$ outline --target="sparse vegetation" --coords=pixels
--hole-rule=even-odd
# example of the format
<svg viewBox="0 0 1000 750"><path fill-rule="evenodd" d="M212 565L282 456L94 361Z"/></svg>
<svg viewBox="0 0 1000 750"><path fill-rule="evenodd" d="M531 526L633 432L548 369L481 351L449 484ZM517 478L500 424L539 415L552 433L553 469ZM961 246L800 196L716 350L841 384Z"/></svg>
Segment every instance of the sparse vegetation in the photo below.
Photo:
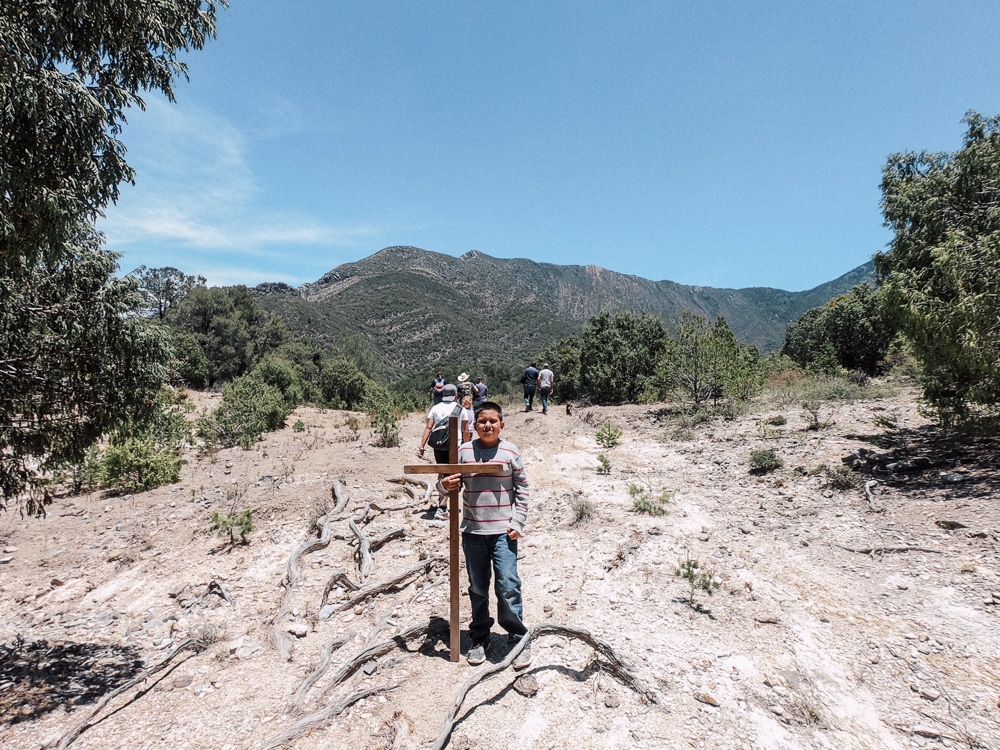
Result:
<svg viewBox="0 0 1000 750"><path fill-rule="evenodd" d="M573 517L572 524L575 525L587 522L595 516L595 505L593 501L585 497L578 497L571 501L571 508L573 512Z"/></svg>
<svg viewBox="0 0 1000 750"><path fill-rule="evenodd" d="M236 545L236 537L239 536L239 543L244 545L248 544L248 537L254 529L252 509L239 509L245 498L246 488L242 488L236 483L226 490L226 502L229 510L224 514L217 512L211 513L211 524L210 529L217 532L220 536L228 537L228 544L231 548Z"/></svg>
<svg viewBox="0 0 1000 750"><path fill-rule="evenodd" d="M780 468L783 464L782 460L776 453L774 449L756 449L751 451L750 460L750 473L755 474L764 474Z"/></svg>
<svg viewBox="0 0 1000 750"><path fill-rule="evenodd" d="M306 426L304 422L299 418L294 424L293 422L292 428L294 432L303 432L306 430Z"/></svg>
<svg viewBox="0 0 1000 750"><path fill-rule="evenodd" d="M400 443L397 408L392 401L391 396L387 391L371 397L366 401L366 408L368 412L370 422L375 438L375 445L379 447L397 447Z"/></svg>
<svg viewBox="0 0 1000 750"><path fill-rule="evenodd" d="M663 515L667 513L667 506L673 498L673 494L665 490L654 496L650 494L649 490L646 488L634 483L630 483L629 488L629 493L633 501L633 510L638 513L642 513L652 515Z"/></svg>
<svg viewBox="0 0 1000 750"><path fill-rule="evenodd" d="M604 453L598 454L597 459L599 464L596 470L597 474L602 475L608 475L611 471L611 462Z"/></svg>
<svg viewBox="0 0 1000 750"><path fill-rule="evenodd" d="M599 445L606 448L612 448L616 446L620 443L622 436L622 430L616 427L609 421L605 421L603 425L597 431L595 438Z"/></svg>
<svg viewBox="0 0 1000 750"><path fill-rule="evenodd" d="M675 576L682 578L688 583L689 589L687 602L690 607L695 608L695 593L700 590L711 596L720 587L720 583L715 580L715 573L710 569L702 567L700 562L687 556L684 560L679 562L675 569Z"/></svg>

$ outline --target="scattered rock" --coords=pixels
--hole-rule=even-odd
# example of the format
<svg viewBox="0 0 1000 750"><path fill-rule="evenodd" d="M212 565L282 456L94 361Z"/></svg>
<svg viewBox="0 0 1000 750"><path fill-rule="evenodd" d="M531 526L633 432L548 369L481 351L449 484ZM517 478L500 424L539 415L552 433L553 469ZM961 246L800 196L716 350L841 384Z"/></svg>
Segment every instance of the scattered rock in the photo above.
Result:
<svg viewBox="0 0 1000 750"><path fill-rule="evenodd" d="M531 697L537 694L539 688L535 676L530 675L524 675L516 679L513 686L518 693L527 697Z"/></svg>
<svg viewBox="0 0 1000 750"><path fill-rule="evenodd" d="M192 683L193 679L193 675L182 675L177 677L172 681L172 685L173 689L180 689L186 687Z"/></svg>
<svg viewBox="0 0 1000 750"><path fill-rule="evenodd" d="M757 622L763 624L778 624L779 619L776 615L772 614L761 614L759 615L755 615L753 619Z"/></svg>
<svg viewBox="0 0 1000 750"><path fill-rule="evenodd" d="M605 693L604 702L606 707L611 708L617 708L620 704L620 699L617 693L611 692Z"/></svg>
<svg viewBox="0 0 1000 750"><path fill-rule="evenodd" d="M700 702L714 707L718 707L721 705L717 698L710 694L702 692L697 692L693 697Z"/></svg>
<svg viewBox="0 0 1000 750"><path fill-rule="evenodd" d="M297 622L289 624L286 631L297 638L304 638L308 635L309 629L305 623Z"/></svg>
<svg viewBox="0 0 1000 750"><path fill-rule="evenodd" d="M366 676L370 676L376 672L378 668L378 663L374 659L368 661L363 665L362 670Z"/></svg>

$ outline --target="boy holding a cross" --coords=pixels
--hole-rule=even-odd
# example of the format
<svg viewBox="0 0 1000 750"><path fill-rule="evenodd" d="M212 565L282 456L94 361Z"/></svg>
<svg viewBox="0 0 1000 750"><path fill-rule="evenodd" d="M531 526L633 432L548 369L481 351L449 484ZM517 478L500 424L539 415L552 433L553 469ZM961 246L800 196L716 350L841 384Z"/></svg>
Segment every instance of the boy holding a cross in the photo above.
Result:
<svg viewBox="0 0 1000 750"><path fill-rule="evenodd" d="M458 463L497 463L505 468L498 474L452 474L441 479L440 484L447 493L463 487L462 545L466 560L472 615L470 627L473 644L467 658L472 665L484 663L494 620L490 615L489 596L491 576L495 576L495 587L497 598L497 623L508 632L508 641L514 645L528 632L523 620L521 583L517 570L517 546L526 522L529 494L528 483L520 450L499 436L504 424L501 405L486 400L477 411L475 426L478 438L460 445ZM524 669L531 663L530 642L518 656L513 665L515 669Z"/></svg>

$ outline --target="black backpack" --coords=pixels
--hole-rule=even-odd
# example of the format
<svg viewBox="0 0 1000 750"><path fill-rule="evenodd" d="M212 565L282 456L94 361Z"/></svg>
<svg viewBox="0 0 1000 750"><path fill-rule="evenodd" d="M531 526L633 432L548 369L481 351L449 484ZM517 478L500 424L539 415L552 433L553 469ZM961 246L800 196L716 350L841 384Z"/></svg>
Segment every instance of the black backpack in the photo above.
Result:
<svg viewBox="0 0 1000 750"><path fill-rule="evenodd" d="M443 418L436 422L428 438L428 444L433 449L439 450L448 448L450 439L450 417L459 415L462 410L461 404L456 404L452 412Z"/></svg>

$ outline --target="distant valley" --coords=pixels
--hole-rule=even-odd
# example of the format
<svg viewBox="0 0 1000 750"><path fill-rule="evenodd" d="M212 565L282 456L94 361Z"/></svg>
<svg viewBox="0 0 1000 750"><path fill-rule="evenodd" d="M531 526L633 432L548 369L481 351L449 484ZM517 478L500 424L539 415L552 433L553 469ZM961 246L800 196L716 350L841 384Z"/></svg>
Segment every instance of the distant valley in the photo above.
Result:
<svg viewBox="0 0 1000 750"><path fill-rule="evenodd" d="M292 330L336 350L346 338L360 335L392 375L421 372L448 364L513 366L537 355L552 343L580 332L590 316L605 309L644 312L660 317L670 325L686 310L712 319L723 315L740 340L756 344L764 353L780 349L786 326L807 311L875 277L871 261L807 292L791 292L768 288L723 289L649 280L592 266L565 266L520 259L498 259L473 250L457 258L412 247L388 247L362 260L338 266L313 283L296 288L281 284L262 284L254 289L264 307L280 315Z"/></svg>

